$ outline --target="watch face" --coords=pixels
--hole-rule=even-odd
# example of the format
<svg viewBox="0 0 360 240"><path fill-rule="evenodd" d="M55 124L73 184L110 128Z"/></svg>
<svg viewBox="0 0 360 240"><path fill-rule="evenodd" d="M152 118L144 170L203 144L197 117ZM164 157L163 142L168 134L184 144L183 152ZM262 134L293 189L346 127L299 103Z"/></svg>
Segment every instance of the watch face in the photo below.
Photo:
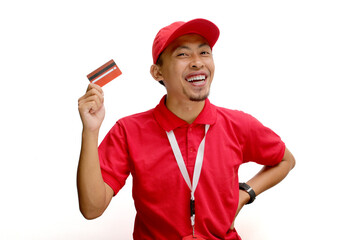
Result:
<svg viewBox="0 0 360 240"><path fill-rule="evenodd" d="M248 191L247 190L251 188L246 184L242 183L239 185L240 189Z"/></svg>
<svg viewBox="0 0 360 240"><path fill-rule="evenodd" d="M250 186L245 183L239 183L239 189L242 190L246 191L250 196L250 199L248 203L245 204L249 204L251 203L255 200L256 196L256 195L254 191Z"/></svg>

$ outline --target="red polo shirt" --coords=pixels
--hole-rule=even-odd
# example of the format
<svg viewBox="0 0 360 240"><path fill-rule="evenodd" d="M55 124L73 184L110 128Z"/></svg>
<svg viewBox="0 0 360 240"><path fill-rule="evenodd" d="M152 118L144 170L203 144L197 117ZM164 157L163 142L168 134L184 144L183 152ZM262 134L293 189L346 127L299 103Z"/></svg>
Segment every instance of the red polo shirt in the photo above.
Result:
<svg viewBox="0 0 360 240"><path fill-rule="evenodd" d="M177 140L191 179L193 174L194 166L198 147L205 133L204 125L209 123L210 127L206 137L204 160L197 188L195 192L196 206L196 218L195 231L206 239L241 239L235 231L229 231L237 209L239 192L238 181L238 169L241 164L250 161L256 162L263 165L276 165L281 161L284 154L285 146L278 135L251 116L241 111L231 110L214 106L207 99L203 110L193 123L189 124L179 118L167 109L164 96L157 107L148 111L120 119L108 133L99 147L99 154L102 173L104 181L113 189L116 195L125 183L127 177L131 172L133 179L133 197L137 213L136 216L133 236L135 240L157 240L168 239L175 240L191 234L192 230L190 222L190 191L179 169L165 131L173 130Z"/></svg>

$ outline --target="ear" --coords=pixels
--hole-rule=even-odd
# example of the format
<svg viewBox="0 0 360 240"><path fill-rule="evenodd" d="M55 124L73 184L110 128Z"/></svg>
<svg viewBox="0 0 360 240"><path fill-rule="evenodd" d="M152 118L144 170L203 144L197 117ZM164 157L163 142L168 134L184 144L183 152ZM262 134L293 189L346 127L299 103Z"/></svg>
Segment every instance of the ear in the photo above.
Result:
<svg viewBox="0 0 360 240"><path fill-rule="evenodd" d="M161 70L161 67L159 65L155 64L153 64L150 69L150 72L152 76L156 81L160 81L164 80Z"/></svg>

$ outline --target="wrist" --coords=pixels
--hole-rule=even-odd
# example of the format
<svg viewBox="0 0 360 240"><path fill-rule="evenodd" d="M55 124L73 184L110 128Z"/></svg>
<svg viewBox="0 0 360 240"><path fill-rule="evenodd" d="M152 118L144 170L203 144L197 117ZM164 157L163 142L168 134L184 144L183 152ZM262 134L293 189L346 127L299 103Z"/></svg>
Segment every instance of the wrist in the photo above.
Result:
<svg viewBox="0 0 360 240"><path fill-rule="evenodd" d="M244 183L239 183L239 189L243 191L244 193L248 195L248 201L244 204L249 204L253 202L255 200L256 196L255 192L254 191L248 184Z"/></svg>
<svg viewBox="0 0 360 240"><path fill-rule="evenodd" d="M250 198L249 194L245 191L240 189L239 192L239 201L241 206L243 206L247 204L250 200Z"/></svg>
<svg viewBox="0 0 360 240"><path fill-rule="evenodd" d="M99 129L93 130L85 128L83 128L82 134L82 138L85 139L96 139L97 142L99 134Z"/></svg>

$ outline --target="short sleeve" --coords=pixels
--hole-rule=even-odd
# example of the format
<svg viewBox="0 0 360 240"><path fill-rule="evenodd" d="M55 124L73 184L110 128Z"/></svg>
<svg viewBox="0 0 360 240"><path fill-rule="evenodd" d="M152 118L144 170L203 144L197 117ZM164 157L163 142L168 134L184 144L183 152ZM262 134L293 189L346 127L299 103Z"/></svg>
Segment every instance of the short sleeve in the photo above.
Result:
<svg viewBox="0 0 360 240"><path fill-rule="evenodd" d="M99 156L101 171L103 179L113 190L115 196L119 191L125 184L126 180L130 173L129 160L128 150L124 128L119 120L112 128L105 137L98 148Z"/></svg>
<svg viewBox="0 0 360 240"><path fill-rule="evenodd" d="M268 166L272 166L276 165L281 162L285 152L285 144L278 135L269 128L265 126L255 118L250 115L247 115L247 121L248 125L246 131L246 139L244 151L244 162L255 162L259 164Z"/></svg>

